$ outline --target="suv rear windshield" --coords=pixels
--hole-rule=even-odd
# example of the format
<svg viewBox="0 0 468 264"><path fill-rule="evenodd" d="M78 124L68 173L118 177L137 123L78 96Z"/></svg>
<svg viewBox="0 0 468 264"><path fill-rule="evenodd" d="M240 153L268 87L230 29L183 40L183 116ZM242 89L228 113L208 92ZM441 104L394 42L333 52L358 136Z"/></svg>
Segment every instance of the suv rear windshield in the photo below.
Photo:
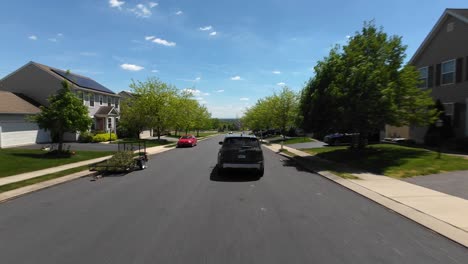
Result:
<svg viewBox="0 0 468 264"><path fill-rule="evenodd" d="M229 137L231 138L226 138L223 144L223 145L228 146L237 146L244 147L242 146L253 147L259 147L258 141L256 138L240 137Z"/></svg>
<svg viewBox="0 0 468 264"><path fill-rule="evenodd" d="M180 138L185 139L190 139L192 137L190 136L183 136Z"/></svg>

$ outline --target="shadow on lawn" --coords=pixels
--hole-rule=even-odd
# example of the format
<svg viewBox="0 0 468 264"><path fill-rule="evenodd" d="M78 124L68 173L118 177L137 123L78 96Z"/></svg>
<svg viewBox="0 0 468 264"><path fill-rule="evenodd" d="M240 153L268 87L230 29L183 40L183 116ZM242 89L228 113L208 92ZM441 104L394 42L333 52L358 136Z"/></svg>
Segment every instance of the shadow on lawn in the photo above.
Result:
<svg viewBox="0 0 468 264"><path fill-rule="evenodd" d="M12 153L9 155L13 156L26 158L41 159L68 159L72 157L73 155L70 153L61 154L59 155L55 153Z"/></svg>
<svg viewBox="0 0 468 264"><path fill-rule="evenodd" d="M375 148L371 146L359 151L348 149L340 149L316 154L316 157L323 159L341 163L357 169L362 169L377 174L382 174L390 167L400 166L406 163L408 159L412 159L419 158L423 159L433 155L434 154L426 150L401 148L394 148L390 147L380 148Z"/></svg>

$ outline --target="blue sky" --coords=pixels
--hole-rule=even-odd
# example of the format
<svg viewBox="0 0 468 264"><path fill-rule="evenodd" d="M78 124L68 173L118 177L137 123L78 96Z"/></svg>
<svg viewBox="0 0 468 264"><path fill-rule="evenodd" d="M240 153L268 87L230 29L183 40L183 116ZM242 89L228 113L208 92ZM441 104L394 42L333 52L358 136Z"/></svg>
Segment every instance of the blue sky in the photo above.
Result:
<svg viewBox="0 0 468 264"><path fill-rule="evenodd" d="M361 29L364 21L373 20L388 33L402 36L404 44L408 45L408 59L413 54L446 8L468 8L467 0L394 0L390 1L370 0L330 0L326 1L304 0L234 1L212 0L204 1L182 0L86 0L74 1L52 0L36 0L22 1L4 0L0 5L0 79L30 61L34 61L90 77L116 92L127 89L132 80L144 80L152 76L181 89L196 89L196 98L208 107L213 117L228 118L240 116L245 108L254 104L260 98L270 95L285 85L297 91L301 90L305 83L313 74L313 68L318 60L323 58L334 44L346 44L346 37Z"/></svg>

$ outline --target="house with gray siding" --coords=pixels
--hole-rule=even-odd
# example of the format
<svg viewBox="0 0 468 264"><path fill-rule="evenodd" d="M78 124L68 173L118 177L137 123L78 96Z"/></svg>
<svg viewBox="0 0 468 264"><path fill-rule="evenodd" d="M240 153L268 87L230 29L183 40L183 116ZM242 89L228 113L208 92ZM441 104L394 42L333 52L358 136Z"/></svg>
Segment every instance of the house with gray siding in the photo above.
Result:
<svg viewBox="0 0 468 264"><path fill-rule="evenodd" d="M435 25L410 60L409 64L413 65L419 70L421 83L420 88L424 90L429 90L434 101L439 100L443 103L445 110L445 114L450 117L456 138L468 137L468 28L468 9L446 9ZM414 139L418 142L423 142L427 127L419 127L415 126L403 127L398 128L386 126L386 137L402 137Z"/></svg>
<svg viewBox="0 0 468 264"><path fill-rule="evenodd" d="M62 88L62 81L68 81L71 85L72 91L82 100L84 105L88 107L89 116L94 120L91 130L115 131L119 118L120 100L120 96L115 93L111 90L98 83L91 78L48 66L31 61L25 65L0 80L0 91L6 91L27 96L39 104L44 106L48 105L48 98ZM70 134L66 136L66 140L71 141L76 141L79 134Z"/></svg>

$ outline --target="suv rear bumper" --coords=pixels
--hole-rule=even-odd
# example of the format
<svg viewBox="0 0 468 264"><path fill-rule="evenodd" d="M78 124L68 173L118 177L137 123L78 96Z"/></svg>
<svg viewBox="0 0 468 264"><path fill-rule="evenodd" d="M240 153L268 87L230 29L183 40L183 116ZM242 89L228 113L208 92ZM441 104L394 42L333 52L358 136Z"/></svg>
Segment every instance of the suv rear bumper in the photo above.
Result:
<svg viewBox="0 0 468 264"><path fill-rule="evenodd" d="M224 163L220 166L223 168L232 168L249 169L261 169L263 164L261 163L251 163L247 164L243 163Z"/></svg>

